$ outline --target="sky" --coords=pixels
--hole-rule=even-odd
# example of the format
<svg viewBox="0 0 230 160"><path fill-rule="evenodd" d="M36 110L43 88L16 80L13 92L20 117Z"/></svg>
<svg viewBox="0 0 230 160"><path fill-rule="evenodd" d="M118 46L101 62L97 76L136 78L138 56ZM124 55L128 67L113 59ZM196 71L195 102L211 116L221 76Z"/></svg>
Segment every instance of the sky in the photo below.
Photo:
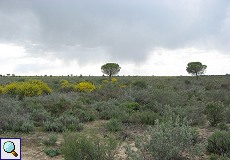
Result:
<svg viewBox="0 0 230 160"><path fill-rule="evenodd" d="M222 75L230 72L230 0L130 0L0 0L0 74L4 75L8 74L23 75L93 75L98 76L102 75L101 66L106 63L118 63L121 68L119 75L162 76L170 76L189 75L186 71L186 67L189 62L200 62L208 66L205 74L210 75Z"/></svg>

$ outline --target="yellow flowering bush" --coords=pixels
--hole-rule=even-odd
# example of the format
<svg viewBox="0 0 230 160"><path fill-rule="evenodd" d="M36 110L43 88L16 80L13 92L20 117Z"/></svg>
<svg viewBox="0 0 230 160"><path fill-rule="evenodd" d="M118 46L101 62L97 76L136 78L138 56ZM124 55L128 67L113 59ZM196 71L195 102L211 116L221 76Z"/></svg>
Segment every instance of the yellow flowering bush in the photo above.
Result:
<svg viewBox="0 0 230 160"><path fill-rule="evenodd" d="M94 84L90 82L80 82L80 83L76 85L76 89L81 92L91 92L95 90L96 88Z"/></svg>
<svg viewBox="0 0 230 160"><path fill-rule="evenodd" d="M124 84L118 86L121 88L127 88L127 85L122 85Z"/></svg>
<svg viewBox="0 0 230 160"><path fill-rule="evenodd" d="M108 83L110 81L106 80L103 80L102 83Z"/></svg>
<svg viewBox="0 0 230 160"><path fill-rule="evenodd" d="M3 88L3 93L6 94L13 94L11 95L17 94L19 86L19 83L15 82L11 83L7 85Z"/></svg>
<svg viewBox="0 0 230 160"><path fill-rule="evenodd" d="M115 82L116 84L117 80L116 78L112 78L111 80L114 84Z"/></svg>
<svg viewBox="0 0 230 160"><path fill-rule="evenodd" d="M69 92L74 90L74 85L70 84L67 80L61 80L61 91L64 92Z"/></svg>
<svg viewBox="0 0 230 160"><path fill-rule="evenodd" d="M36 96L40 96L44 94L48 94L52 92L52 91L48 86L47 84L39 80L30 80L32 81L24 82L14 82L7 85L3 88L3 92L4 94L19 95L21 97L25 97L23 96L29 97Z"/></svg>
<svg viewBox="0 0 230 160"><path fill-rule="evenodd" d="M0 86L0 95L3 91L2 86Z"/></svg>
<svg viewBox="0 0 230 160"><path fill-rule="evenodd" d="M45 83L40 80L31 80L33 81L29 81L32 85L36 85L42 90L42 94L50 94L52 91L50 87Z"/></svg>
<svg viewBox="0 0 230 160"><path fill-rule="evenodd" d="M62 86L70 85L68 84L70 83L66 80L62 80L60 81Z"/></svg>

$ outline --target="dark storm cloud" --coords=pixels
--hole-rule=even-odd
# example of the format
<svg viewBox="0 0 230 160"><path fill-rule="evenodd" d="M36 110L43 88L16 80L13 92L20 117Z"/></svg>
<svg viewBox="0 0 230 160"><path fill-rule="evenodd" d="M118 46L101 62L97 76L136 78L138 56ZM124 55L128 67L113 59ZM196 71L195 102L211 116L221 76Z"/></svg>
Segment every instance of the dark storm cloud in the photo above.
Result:
<svg viewBox="0 0 230 160"><path fill-rule="evenodd" d="M164 0L160 1L156 0L97 0L19 0L0 0L0 42L5 43L14 43L22 45L26 48L28 53L38 56L45 54L51 53L58 57L71 60L76 59L80 62L84 62L92 60L96 60L106 55L114 60L125 61L133 61L138 62L145 59L148 53L155 48L161 48L174 49L188 47L198 47L204 49L214 49L226 53L230 48L230 29L230 0L196 0L190 1L178 0L170 1Z"/></svg>

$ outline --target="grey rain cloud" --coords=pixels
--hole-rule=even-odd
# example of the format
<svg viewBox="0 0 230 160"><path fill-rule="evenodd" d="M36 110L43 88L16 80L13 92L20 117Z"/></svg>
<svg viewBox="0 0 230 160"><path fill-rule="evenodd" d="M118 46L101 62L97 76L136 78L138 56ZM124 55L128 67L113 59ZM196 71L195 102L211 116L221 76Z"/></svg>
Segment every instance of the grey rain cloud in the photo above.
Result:
<svg viewBox="0 0 230 160"><path fill-rule="evenodd" d="M155 48L177 49L187 47L193 47L210 50L211 49L217 50L226 55L230 48L230 0L190 0L192 1L176 0L171 1L167 0L96 0L19 0L0 0L0 43L12 43L24 46L29 54L40 57L48 54L52 54L56 57L67 60L71 60L75 59L82 63L96 61L105 55L115 61L130 61L138 63L145 60L149 52Z"/></svg>

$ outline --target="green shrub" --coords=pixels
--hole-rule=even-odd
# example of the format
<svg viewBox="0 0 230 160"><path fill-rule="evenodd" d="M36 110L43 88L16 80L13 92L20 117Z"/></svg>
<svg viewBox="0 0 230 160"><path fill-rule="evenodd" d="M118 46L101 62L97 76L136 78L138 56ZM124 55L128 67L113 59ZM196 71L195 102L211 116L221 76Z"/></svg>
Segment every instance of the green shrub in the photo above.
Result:
<svg viewBox="0 0 230 160"><path fill-rule="evenodd" d="M68 130L73 131L82 130L83 128L82 124L80 123L78 118L74 116L67 113L64 113L57 118L53 120L47 121L44 123L44 129L47 131L51 131L60 132Z"/></svg>
<svg viewBox="0 0 230 160"><path fill-rule="evenodd" d="M187 85L191 84L191 81L190 80L186 80L183 82Z"/></svg>
<svg viewBox="0 0 230 160"><path fill-rule="evenodd" d="M81 109L77 109L75 112L75 115L79 118L80 122L87 122L94 121L97 117L96 118L96 113L93 112L93 111Z"/></svg>
<svg viewBox="0 0 230 160"><path fill-rule="evenodd" d="M56 144L57 140L57 135L53 134L49 136L49 138L43 141L43 144L47 146L54 146Z"/></svg>
<svg viewBox="0 0 230 160"><path fill-rule="evenodd" d="M155 87L158 89L165 89L165 85L160 84ZM175 90L177 90L177 87L174 87Z"/></svg>
<svg viewBox="0 0 230 160"><path fill-rule="evenodd" d="M122 95L123 89L120 88L120 87L113 83L105 83L107 84L103 84L99 89L95 90L94 95L94 99L100 101L104 100L107 101L111 99L115 99L119 98L120 95Z"/></svg>
<svg viewBox="0 0 230 160"><path fill-rule="evenodd" d="M143 90L139 90L135 91L136 90L130 90L129 93L134 99L134 101L141 105L146 105L150 103L151 99L150 95L151 93L151 91L147 89Z"/></svg>
<svg viewBox="0 0 230 160"><path fill-rule="evenodd" d="M206 105L206 110L207 118L210 123L211 126L215 126L219 123L224 121L226 117L225 114L225 106L220 102L211 102Z"/></svg>
<svg viewBox="0 0 230 160"><path fill-rule="evenodd" d="M21 104L21 102L17 100L9 98L5 99L4 98L0 98L0 127L3 131L8 130L14 131L19 132L17 131L24 132L28 132L33 131L34 127L33 122L31 121L29 113L25 110Z"/></svg>
<svg viewBox="0 0 230 160"><path fill-rule="evenodd" d="M212 160L218 160L219 156L215 154L211 154L209 159Z"/></svg>
<svg viewBox="0 0 230 160"><path fill-rule="evenodd" d="M204 124L206 120L205 111L205 106L201 104L195 104L197 105L187 106L186 105L185 111L186 109L185 118L186 116L188 120L190 124L190 125L194 126L195 125L202 125Z"/></svg>
<svg viewBox="0 0 230 160"><path fill-rule="evenodd" d="M61 122L62 125L65 131L66 130L76 131L80 129L81 129L80 123L78 118L74 116L67 113L65 113L61 115L57 120L60 122Z"/></svg>
<svg viewBox="0 0 230 160"><path fill-rule="evenodd" d="M218 131L214 133L207 139L207 147L206 147L208 152L224 156L230 156L230 132L224 131Z"/></svg>
<svg viewBox="0 0 230 160"><path fill-rule="evenodd" d="M148 143L147 148L148 152L155 158L160 160L179 159L181 156L183 151L188 150L192 145L197 137L197 132L195 132L190 126L189 127L185 121L181 122L180 121L178 117L175 121L173 120L172 119L165 123L161 123L161 125L157 120L156 125L156 127L151 130L150 130L149 134L151 138L150 139Z"/></svg>
<svg viewBox="0 0 230 160"><path fill-rule="evenodd" d="M38 109L34 109L31 114L31 118L36 126L42 126L44 122L50 120L51 118L51 114L44 109L40 108Z"/></svg>
<svg viewBox="0 0 230 160"><path fill-rule="evenodd" d="M226 115L227 123L230 123L230 108L228 108L227 112L226 110Z"/></svg>
<svg viewBox="0 0 230 160"><path fill-rule="evenodd" d="M125 115L126 114L124 110L120 109L120 107L114 104L109 104L109 103L99 108L96 109L99 110L99 115L100 119L102 119L106 120L114 118L115 119L119 119Z"/></svg>
<svg viewBox="0 0 230 160"><path fill-rule="evenodd" d="M106 125L106 129L109 131L114 132L121 131L123 129L123 125L121 121L117 119L111 119Z"/></svg>
<svg viewBox="0 0 230 160"><path fill-rule="evenodd" d="M156 120L159 119L160 119L159 113L158 115L157 113L150 111L143 111L138 113L137 112L137 117L135 118L137 118L139 123L149 125L154 125Z"/></svg>
<svg viewBox="0 0 230 160"><path fill-rule="evenodd" d="M106 142L102 140L97 137L93 138L88 137L74 133L65 133L64 136L64 142L62 146L62 152L65 159L66 160L77 160L75 159L84 160L112 160L114 156L114 150L116 147L116 143L113 141Z"/></svg>
<svg viewBox="0 0 230 160"><path fill-rule="evenodd" d="M128 110L126 111L131 112L136 111L140 109L140 105L136 102L127 102L123 104L122 103L122 107L121 105L122 109Z"/></svg>
<svg viewBox="0 0 230 160"><path fill-rule="evenodd" d="M221 122L218 124L218 128L221 130L225 130L228 131L229 129L228 130L228 126L225 122Z"/></svg>
<svg viewBox="0 0 230 160"><path fill-rule="evenodd" d="M28 120L23 123L22 124L20 127L19 131L23 132L28 133L34 130L34 126L33 122L32 122Z"/></svg>
<svg viewBox="0 0 230 160"><path fill-rule="evenodd" d="M168 105L172 107L183 106L186 101L187 103L186 95L185 97L184 93L177 92L169 90L160 90L159 89L151 91L154 92L149 96L151 97L151 101L155 101L159 103L164 105Z"/></svg>
<svg viewBox="0 0 230 160"><path fill-rule="evenodd" d="M138 88L143 89L147 88L147 85L145 81L139 81L141 80L133 82L132 86Z"/></svg>
<svg viewBox="0 0 230 160"><path fill-rule="evenodd" d="M154 125L156 120L159 119L161 119L159 115L159 114L156 113L152 111L142 111L140 112L136 112L132 114L125 114L125 115L121 117L123 123L128 123L139 124Z"/></svg>
<svg viewBox="0 0 230 160"><path fill-rule="evenodd" d="M61 122L57 120L52 120L54 121L48 121L44 122L43 126L46 132L47 131L56 132L60 132L64 131L65 128L64 127Z"/></svg>
<svg viewBox="0 0 230 160"><path fill-rule="evenodd" d="M47 149L43 152L47 153L45 154L51 157L57 156L61 154L61 151L57 149L52 149L54 148L50 149Z"/></svg>
<svg viewBox="0 0 230 160"><path fill-rule="evenodd" d="M53 115L59 115L66 111L66 110L71 108L71 104L72 105L70 100L69 100L64 96L59 96L51 95L51 96L43 98L42 102L41 102L45 109L46 110L52 114Z"/></svg>

